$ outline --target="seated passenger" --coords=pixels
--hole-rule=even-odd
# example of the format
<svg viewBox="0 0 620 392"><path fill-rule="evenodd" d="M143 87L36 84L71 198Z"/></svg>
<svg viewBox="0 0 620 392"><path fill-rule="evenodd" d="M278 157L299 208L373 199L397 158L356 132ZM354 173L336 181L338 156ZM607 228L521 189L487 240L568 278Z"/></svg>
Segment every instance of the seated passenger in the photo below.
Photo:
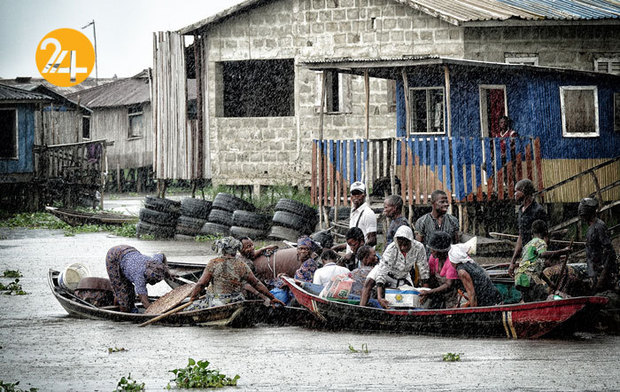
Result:
<svg viewBox="0 0 620 392"><path fill-rule="evenodd" d="M569 247L555 251L547 251L547 243L549 239L547 225L543 220L537 220L532 223L532 229L533 239L523 246L521 260L517 265L515 276L515 288L521 291L524 302L542 301L547 299L550 293L549 280L543 273L544 268L552 265L551 258L570 253Z"/></svg>
<svg viewBox="0 0 620 392"><path fill-rule="evenodd" d="M452 238L449 233L442 231L434 231L430 237L428 247L431 253L429 260L429 265L430 275L429 284L431 290L420 292L421 302L431 301L428 307L434 309L455 307L457 302L457 291L455 282L458 280L458 274L456 270L452 265L448 257L448 253L450 249Z"/></svg>
<svg viewBox="0 0 620 392"><path fill-rule="evenodd" d="M350 252L346 253L342 260L343 264L351 271L361 265L359 259L356 258L357 251L360 247L365 245L365 239L363 231L357 227L349 228L346 234L346 245L342 244L332 247L332 250L336 251L340 251L345 249L346 247L350 248Z"/></svg>
<svg viewBox="0 0 620 392"><path fill-rule="evenodd" d="M311 256L312 252L316 245L309 236L301 236L297 242L297 255L300 266L296 272L294 278L301 281L313 283L313 277L315 272L318 268L318 264Z"/></svg>
<svg viewBox="0 0 620 392"><path fill-rule="evenodd" d="M190 295L191 300L195 301L187 310L195 310L223 305L233 302L242 301L245 299L242 293L244 282L248 283L265 296L270 299L271 304L276 304L285 305L281 301L275 298L268 290L254 275L246 263L236 256L242 245L240 241L232 237L227 237L217 241L214 245L222 256L210 260L201 276ZM202 290L212 282L212 291L207 293L204 299L196 301Z"/></svg>
<svg viewBox="0 0 620 392"><path fill-rule="evenodd" d="M386 249L381 260L368 275L363 288L360 303L361 306L366 306L369 298L370 291L376 283L377 289L377 299L382 307L386 308L390 305L384 298L384 291L385 287L396 288L405 284L413 286L412 278L410 272L415 265L417 264L421 280L427 280L429 276L428 262L426 259L426 253L424 245L414 239L413 232L409 226L400 226L396 232L395 239Z"/></svg>
<svg viewBox="0 0 620 392"><path fill-rule="evenodd" d="M355 269L349 274L354 281L350 294L357 296L361 296L364 283L368 275L375 265L377 264L378 260L375 249L370 246L364 245L358 249L356 257L361 261L361 267Z"/></svg>
<svg viewBox="0 0 620 392"><path fill-rule="evenodd" d="M338 257L337 253L330 249L325 249L321 255L321 259L324 263L322 267L315 271L312 283L320 285L324 285L331 281L331 278L337 275L344 273L349 273L349 270L345 267L338 264Z"/></svg>
<svg viewBox="0 0 620 392"><path fill-rule="evenodd" d="M458 284L466 291L468 301L470 307L483 306L490 306L502 303L503 299L500 293L493 283L485 270L471 259L467 252L467 244L453 244L448 254L450 261L457 272L459 280Z"/></svg>

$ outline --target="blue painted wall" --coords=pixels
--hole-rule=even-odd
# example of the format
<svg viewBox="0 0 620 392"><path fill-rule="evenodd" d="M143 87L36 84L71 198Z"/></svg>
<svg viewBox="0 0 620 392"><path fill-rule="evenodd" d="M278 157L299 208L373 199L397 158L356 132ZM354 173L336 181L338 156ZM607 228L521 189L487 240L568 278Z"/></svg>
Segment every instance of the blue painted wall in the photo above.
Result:
<svg viewBox="0 0 620 392"><path fill-rule="evenodd" d="M617 156L620 150L620 133L613 132L613 94L620 91L620 78L611 76L526 70L510 70L480 67L450 65L452 137L480 137L480 123L479 86L489 84L506 85L508 113L514 122L514 127L521 136L541 137L542 159L562 159L610 158ZM599 121L600 136L593 138L567 138L562 136L560 93L560 86L578 86L581 85L596 85L598 89ZM445 87L443 67L417 67L414 72L409 74L409 87ZM403 83L397 81L397 136L404 136L406 132L406 120Z"/></svg>
<svg viewBox="0 0 620 392"><path fill-rule="evenodd" d="M35 124L34 119L35 109L35 105L19 104L7 106L7 107L16 108L18 113L18 160L6 160L0 159L0 174L27 173L32 173L34 169L33 156L33 151L35 131Z"/></svg>

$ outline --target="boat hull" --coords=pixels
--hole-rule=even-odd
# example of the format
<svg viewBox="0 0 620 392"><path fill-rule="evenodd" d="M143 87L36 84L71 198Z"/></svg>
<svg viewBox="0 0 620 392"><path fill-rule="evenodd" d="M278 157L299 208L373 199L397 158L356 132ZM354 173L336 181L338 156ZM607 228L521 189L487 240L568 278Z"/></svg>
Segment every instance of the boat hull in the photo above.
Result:
<svg viewBox="0 0 620 392"><path fill-rule="evenodd" d="M586 308L598 308L607 303L607 299L602 297L579 297L560 300L484 307L431 310L419 309L380 309L326 300L304 290L292 279L284 277L284 281L300 304L310 310L315 316L324 321L329 328L365 331L387 331L434 335L480 337L537 338L544 336L559 328L567 321Z"/></svg>
<svg viewBox="0 0 620 392"><path fill-rule="evenodd" d="M262 301L256 300L245 301L233 303L201 310L183 311L173 314L156 322L159 324L181 326L189 325L208 326L247 327L252 325L265 316L267 310ZM110 309L98 308L75 296L58 286L58 272L50 269L48 276L48 282L54 295L61 305L71 317L120 322L142 323L158 316L158 314L128 313Z"/></svg>

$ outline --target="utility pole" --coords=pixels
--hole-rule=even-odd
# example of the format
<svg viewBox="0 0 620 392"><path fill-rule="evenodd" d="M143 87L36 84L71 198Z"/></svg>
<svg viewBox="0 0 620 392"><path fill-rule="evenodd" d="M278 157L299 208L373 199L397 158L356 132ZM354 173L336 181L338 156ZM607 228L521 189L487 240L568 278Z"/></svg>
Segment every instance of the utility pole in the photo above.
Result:
<svg viewBox="0 0 620 392"><path fill-rule="evenodd" d="M98 69L97 62L98 64L97 57L97 45L96 34L95 23L94 18L91 22L81 28L82 29L84 29L92 25L93 29L94 46L95 56L95 73L96 71L95 79L95 83L97 87L98 83Z"/></svg>

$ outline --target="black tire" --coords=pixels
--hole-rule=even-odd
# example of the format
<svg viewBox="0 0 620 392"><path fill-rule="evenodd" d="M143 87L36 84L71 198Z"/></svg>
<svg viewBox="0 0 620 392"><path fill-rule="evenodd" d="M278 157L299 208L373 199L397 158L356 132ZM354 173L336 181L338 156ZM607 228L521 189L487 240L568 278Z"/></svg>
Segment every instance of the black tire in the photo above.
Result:
<svg viewBox="0 0 620 392"><path fill-rule="evenodd" d="M349 220L350 216L351 209L350 207L342 206L343 207L338 207L338 219L339 221L344 220ZM335 210L336 207L332 207L329 211L328 216L329 220L332 221L334 220Z"/></svg>
<svg viewBox="0 0 620 392"><path fill-rule="evenodd" d="M187 216L182 215L178 218L177 222L177 226L184 226L190 228L196 229L198 232L202 227L207 221L206 219L202 219L189 217Z"/></svg>
<svg viewBox="0 0 620 392"><path fill-rule="evenodd" d="M285 199L283 198L278 201L275 207L275 211L286 211L304 217L310 218L314 218L317 214L317 210L314 208L292 199Z"/></svg>
<svg viewBox="0 0 620 392"><path fill-rule="evenodd" d="M268 234L268 238L279 240L285 240L295 242L299 239L299 232L293 229L281 226L273 226Z"/></svg>
<svg viewBox="0 0 620 392"><path fill-rule="evenodd" d="M229 226L222 225L216 223L208 222L204 224L199 233L201 235L220 235L225 236L230 234L229 227Z"/></svg>
<svg viewBox="0 0 620 392"><path fill-rule="evenodd" d="M212 209L210 213L208 218L208 222L221 224L229 227L232 226L232 219L233 213L229 211L218 209Z"/></svg>
<svg viewBox="0 0 620 392"><path fill-rule="evenodd" d="M172 227L176 226L177 220L177 216L173 214L166 212L159 211L148 208L142 208L139 213L139 218L141 222L144 222L162 226L167 226Z"/></svg>
<svg viewBox="0 0 620 392"><path fill-rule="evenodd" d="M150 208L148 209L180 215L180 211L181 203L177 201L169 199L149 196L146 196L144 201L145 207Z"/></svg>
<svg viewBox="0 0 620 392"><path fill-rule="evenodd" d="M233 212L232 219L232 225L234 226L260 230L264 231L268 230L271 224L271 217L253 212L245 211L241 210L237 210Z"/></svg>
<svg viewBox="0 0 620 392"><path fill-rule="evenodd" d="M192 198L184 198L181 202L181 207L180 209L181 215L196 218L207 220L212 207L212 202L200 199Z"/></svg>
<svg viewBox="0 0 620 392"><path fill-rule="evenodd" d="M287 227L300 231L306 228L310 223L311 225L311 220L301 216L285 211L276 211L273 217L273 221L276 225Z"/></svg>
<svg viewBox="0 0 620 392"><path fill-rule="evenodd" d="M175 228L167 226L161 226L145 222L139 222L136 227L136 232L138 237L145 234L152 235L156 238L172 238L175 233Z"/></svg>
<svg viewBox="0 0 620 392"><path fill-rule="evenodd" d="M200 232L201 228L190 227L178 224L175 229L175 233L178 235L191 236L195 236Z"/></svg>
<svg viewBox="0 0 620 392"><path fill-rule="evenodd" d="M232 226L230 229L230 234L236 238L248 237L252 239L262 239L266 237L267 233L264 229L256 229L244 227Z"/></svg>
<svg viewBox="0 0 620 392"><path fill-rule="evenodd" d="M320 243L323 248L331 248L333 245L333 234L328 230L324 230L315 233L310 236L313 240L319 243Z"/></svg>
<svg viewBox="0 0 620 392"><path fill-rule="evenodd" d="M244 200L233 195L228 194L224 193L218 193L214 199L212 206L214 208L228 211L233 212L237 210L254 211L255 209L254 205Z"/></svg>

